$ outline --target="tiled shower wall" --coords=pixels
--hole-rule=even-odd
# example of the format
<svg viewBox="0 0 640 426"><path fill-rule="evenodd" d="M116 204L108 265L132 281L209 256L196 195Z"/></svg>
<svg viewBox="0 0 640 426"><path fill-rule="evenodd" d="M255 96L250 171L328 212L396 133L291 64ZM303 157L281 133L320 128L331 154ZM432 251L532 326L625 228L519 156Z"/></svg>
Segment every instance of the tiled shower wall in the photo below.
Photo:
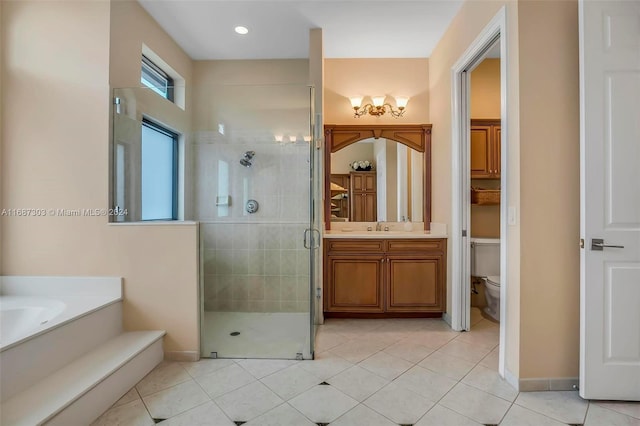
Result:
<svg viewBox="0 0 640 426"><path fill-rule="evenodd" d="M309 312L309 251L303 247L303 234L309 223L309 145L305 142L278 144L271 135L237 135L225 136L212 132L196 133L195 156L195 212L201 223L201 238L203 243L204 281L204 307L206 311L273 312ZM250 168L244 167L239 162L244 151L256 151ZM250 199L258 200L260 207L256 213L250 214L245 211L245 202ZM230 196L229 206L216 206L216 197Z"/></svg>

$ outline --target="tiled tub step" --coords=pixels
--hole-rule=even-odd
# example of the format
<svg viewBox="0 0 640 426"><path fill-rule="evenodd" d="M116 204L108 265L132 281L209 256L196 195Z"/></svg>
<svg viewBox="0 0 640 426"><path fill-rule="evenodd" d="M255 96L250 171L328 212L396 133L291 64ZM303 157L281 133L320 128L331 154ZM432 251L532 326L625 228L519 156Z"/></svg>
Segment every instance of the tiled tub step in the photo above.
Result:
<svg viewBox="0 0 640 426"><path fill-rule="evenodd" d="M50 425L72 425L89 424L114 403L158 364L163 360L162 340L165 331L138 331L123 333L92 350L31 387L3 402L0 408L0 423L4 426L22 425L29 426L45 424Z"/></svg>

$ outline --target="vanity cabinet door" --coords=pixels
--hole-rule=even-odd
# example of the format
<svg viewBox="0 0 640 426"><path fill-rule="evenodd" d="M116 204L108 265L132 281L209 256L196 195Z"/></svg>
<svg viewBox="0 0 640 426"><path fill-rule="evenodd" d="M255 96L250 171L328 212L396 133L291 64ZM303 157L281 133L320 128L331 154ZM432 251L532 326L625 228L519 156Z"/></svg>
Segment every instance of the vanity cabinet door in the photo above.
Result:
<svg viewBox="0 0 640 426"><path fill-rule="evenodd" d="M324 308L326 312L346 312L379 313L384 311L383 276L383 254L377 255L361 255L357 256L339 255L330 255L326 257L324 295Z"/></svg>
<svg viewBox="0 0 640 426"><path fill-rule="evenodd" d="M441 255L388 255L386 261L387 284L386 307L386 312L442 312L444 308L442 289L443 282L443 260Z"/></svg>

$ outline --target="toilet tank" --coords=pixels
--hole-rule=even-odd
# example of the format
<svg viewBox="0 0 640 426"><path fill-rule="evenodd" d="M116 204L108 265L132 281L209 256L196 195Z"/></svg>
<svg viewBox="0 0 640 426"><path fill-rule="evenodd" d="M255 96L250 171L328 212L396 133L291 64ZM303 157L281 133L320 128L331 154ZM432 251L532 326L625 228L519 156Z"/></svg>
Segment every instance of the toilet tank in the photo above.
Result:
<svg viewBox="0 0 640 426"><path fill-rule="evenodd" d="M500 239L480 238L470 238L471 252L471 275L476 277L499 276L500 274Z"/></svg>

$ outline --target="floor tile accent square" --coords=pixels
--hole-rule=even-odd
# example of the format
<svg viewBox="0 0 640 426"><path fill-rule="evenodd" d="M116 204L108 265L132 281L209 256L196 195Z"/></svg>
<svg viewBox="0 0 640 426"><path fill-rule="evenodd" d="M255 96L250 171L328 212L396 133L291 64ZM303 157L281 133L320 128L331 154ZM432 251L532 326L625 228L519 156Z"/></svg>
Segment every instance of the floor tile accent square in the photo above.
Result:
<svg viewBox="0 0 640 426"><path fill-rule="evenodd" d="M400 358L395 357L384 352L378 352L360 363L359 366L366 369L375 374L388 380L392 380L413 366L413 364Z"/></svg>
<svg viewBox="0 0 640 426"><path fill-rule="evenodd" d="M162 422L162 426L234 426L234 422L230 420L214 402L210 401Z"/></svg>
<svg viewBox="0 0 640 426"><path fill-rule="evenodd" d="M332 421L331 426L396 426L393 422L362 404L360 404L333 422Z"/></svg>
<svg viewBox="0 0 640 426"><path fill-rule="evenodd" d="M152 426L155 424L149 415L141 399L138 399L128 403L109 409L91 424L91 426L109 426L123 424L121 425L134 426Z"/></svg>
<svg viewBox="0 0 640 426"><path fill-rule="evenodd" d="M364 401L365 405L398 424L413 424L417 422L435 403L411 391L404 387L397 385L392 382Z"/></svg>
<svg viewBox="0 0 640 426"><path fill-rule="evenodd" d="M330 423L357 405L357 401L341 392L332 386L315 386L304 393L290 400L289 404L299 411L312 421L318 423Z"/></svg>
<svg viewBox="0 0 640 426"><path fill-rule="evenodd" d="M248 421L267 412L268 411L285 402L262 383L258 382L254 382L217 398L214 401L232 421Z"/></svg>
<svg viewBox="0 0 640 426"><path fill-rule="evenodd" d="M139 382L136 387L141 397L143 397L187 381L191 380L192 378L184 368L178 363L164 362L160 364Z"/></svg>
<svg viewBox="0 0 640 426"><path fill-rule="evenodd" d="M143 400L149 412L153 418L167 419L204 403L210 400L206 393L202 389L194 380L189 381L144 397Z"/></svg>
<svg viewBox="0 0 640 426"><path fill-rule="evenodd" d="M246 423L245 426L315 426L315 424L310 421L299 412L286 403L285 403Z"/></svg>
<svg viewBox="0 0 640 426"><path fill-rule="evenodd" d="M542 392L521 392L514 403L564 423L584 424L588 402L580 398L577 391L544 391Z"/></svg>
<svg viewBox="0 0 640 426"><path fill-rule="evenodd" d="M389 383L389 380L383 378L361 367L356 365L340 373L329 379L328 383L349 396L361 402Z"/></svg>
<svg viewBox="0 0 640 426"><path fill-rule="evenodd" d="M432 401L438 401L451 389L458 383L456 381L445 376L419 366L414 366L396 379L393 383L406 388Z"/></svg>
<svg viewBox="0 0 640 426"><path fill-rule="evenodd" d="M210 397L214 398L256 381L255 377L250 374L239 366L234 364L228 367L223 368L206 375L197 377L195 379Z"/></svg>
<svg viewBox="0 0 640 426"><path fill-rule="evenodd" d="M306 371L298 365L295 365L265 377L260 381L285 400L287 400L307 390L315 385L319 384L319 378Z"/></svg>
<svg viewBox="0 0 640 426"><path fill-rule="evenodd" d="M483 424L499 424L507 411L510 407L511 403L465 384L459 383L438 403L456 412Z"/></svg>

